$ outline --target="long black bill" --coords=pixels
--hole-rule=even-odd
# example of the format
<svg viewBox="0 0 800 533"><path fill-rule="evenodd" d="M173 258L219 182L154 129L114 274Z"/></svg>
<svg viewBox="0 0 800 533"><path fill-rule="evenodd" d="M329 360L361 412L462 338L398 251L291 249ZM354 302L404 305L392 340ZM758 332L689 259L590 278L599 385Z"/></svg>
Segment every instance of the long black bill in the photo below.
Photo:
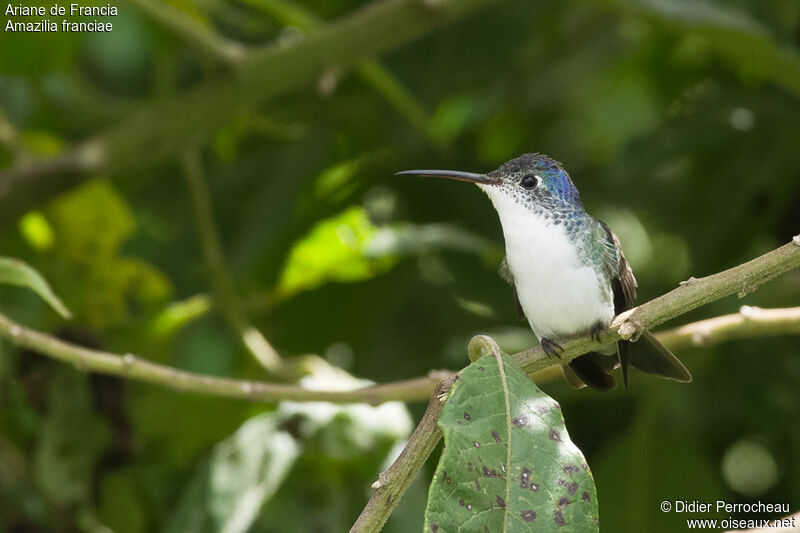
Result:
<svg viewBox="0 0 800 533"><path fill-rule="evenodd" d="M410 175L426 177L433 177L444 178L475 183L492 185L501 183L500 178L492 178L485 174L481 174L466 172L446 170L409 170L395 173L395 175Z"/></svg>

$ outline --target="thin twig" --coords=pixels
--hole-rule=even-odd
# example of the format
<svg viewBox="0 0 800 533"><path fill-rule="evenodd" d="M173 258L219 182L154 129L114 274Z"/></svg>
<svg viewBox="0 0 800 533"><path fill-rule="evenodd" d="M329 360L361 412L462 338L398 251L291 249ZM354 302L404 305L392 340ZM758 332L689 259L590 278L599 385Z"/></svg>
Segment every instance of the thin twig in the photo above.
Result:
<svg viewBox="0 0 800 533"><path fill-rule="evenodd" d="M255 401L328 401L336 403L364 402L374 404L392 400L417 401L427 398L440 380L453 376L452 372L443 371L426 376L349 391L309 390L299 386L281 385L256 381L212 377L178 370L168 366L156 364L131 354L123 355L88 349L62 341L50 335L30 329L0 314L0 336L19 346L26 347L48 356L70 363L82 370L121 376L174 389ZM797 267L800 245L791 244L742 265L743 267L785 272ZM798 324L785 319L787 314L794 313L792 309L761 310L764 315L747 326L750 336L771 335L780 333L767 317L779 320L787 333L796 332ZM511 356L529 373L558 363L552 359L546 358L538 347ZM668 347L673 348L686 342L694 333L696 325L688 324L680 334L669 331L660 336ZM561 359L572 358L596 347L596 343L585 337L567 341L568 352ZM728 337L711 333L712 342L723 341ZM642 306L655 302L683 288L682 287ZM784 265L778 269L774 261L777 256ZM731 270L705 279L710 279L720 275L730 276ZM661 322L654 317L648 325ZM609 334L608 339L617 338ZM720 298L726 294L717 293Z"/></svg>
<svg viewBox="0 0 800 533"><path fill-rule="evenodd" d="M154 2L150 0L128 0L154 21L173 33L200 52L216 61L230 65L238 63L245 56L245 47L239 43L226 39L208 27L201 24L166 2Z"/></svg>
<svg viewBox="0 0 800 533"><path fill-rule="evenodd" d="M298 42L288 44L281 42L267 48L250 51L232 68L186 92L158 101L94 136L83 145L92 145L100 157L98 165L76 167L70 160L74 152L68 151L44 163L0 172L0 200L4 207L0 212L0 223L7 222L74 185L101 172L112 177L179 155L189 144L217 130L238 115L249 111L268 100L313 83L325 70L346 68L399 47L433 30L497 1L493 0L451 0L429 7L419 0L377 0L338 20L331 22Z"/></svg>
<svg viewBox="0 0 800 533"><path fill-rule="evenodd" d="M674 290L619 315L613 321L606 334L601 335L599 342L591 340L590 336L582 336L560 342L564 349L559 362L565 363L584 353L617 339L635 337L644 329L648 330L679 315L711 302L732 294L744 295L754 291L762 284L782 274L800 267L800 234L790 243L747 262L722 272L698 279L692 278ZM555 364L539 346L514 354L514 359L526 373L532 373Z"/></svg>
<svg viewBox="0 0 800 533"><path fill-rule="evenodd" d="M367 504L351 529L349 533L372 532L380 530L440 439L442 435L437 423L444 404L444 396L457 378L454 376L440 382L432 393L427 409L422 419L401 453L387 471L382 473L373 485L374 491Z"/></svg>
<svg viewBox="0 0 800 533"><path fill-rule="evenodd" d="M121 355L105 351L91 349L76 345L26 327L0 313L0 337L7 339L16 345L73 365L79 370L97 372L163 386L177 390L253 401L274 402L285 400L296 401L326 401L334 403L360 403L378 404L388 401L415 401L427 397L436 384L451 373L434 372L427 376L381 385L349 390L314 390L295 385L278 384L259 381L214 377L185 371L154 363L130 353Z"/></svg>
<svg viewBox="0 0 800 533"><path fill-rule="evenodd" d="M800 334L800 307L773 309L766 309L743 305L738 313L721 316L688 324L672 329L661 332L657 335L658 339L674 351L678 351L695 347L705 347L727 341L748 338L792 334Z"/></svg>
<svg viewBox="0 0 800 533"><path fill-rule="evenodd" d="M777 276L800 266L800 236L796 236L791 243L736 267L700 280L693 280L666 294L621 315L615 319L612 332L604 342L620 337L618 330L625 325L636 330L625 334L629 337L643 327L650 327L661 323L676 315L735 292L751 292L761 284ZM423 458L415 457L408 445L386 473L403 472L396 480L391 475L379 484L351 531L379 531L408 485L422 465L432 449L441 437L439 427L424 418L414 433L414 446L421 442L425 444L421 452ZM513 356L517 363L529 373L554 364L553 358L547 357L539 347ZM566 362L600 344L583 337L563 344L565 350L559 363ZM468 352L470 360L475 360L485 351L497 350L495 342L483 336L475 336L469 345ZM438 394L433 394L426 416L433 410L438 416L442 408L438 403ZM381 490L392 497L386 502ZM391 485L396 482L397 488Z"/></svg>
<svg viewBox="0 0 800 533"><path fill-rule="evenodd" d="M227 265L219 236L216 227L210 195L204 176L200 152L196 146L186 150L182 160L184 173L192 201L192 205L206 263L210 273L215 295L222 313L226 320L248 350L260 364L272 374L279 375L285 371L283 361L278 352L257 328L250 324L242 307L234 282Z"/></svg>

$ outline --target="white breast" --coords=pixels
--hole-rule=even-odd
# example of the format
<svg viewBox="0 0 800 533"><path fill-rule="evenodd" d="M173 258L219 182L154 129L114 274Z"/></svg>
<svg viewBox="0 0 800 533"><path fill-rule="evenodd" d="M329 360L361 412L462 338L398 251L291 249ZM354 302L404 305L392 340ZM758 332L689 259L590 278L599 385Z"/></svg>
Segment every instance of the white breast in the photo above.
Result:
<svg viewBox="0 0 800 533"><path fill-rule="evenodd" d="M598 322L607 325L613 317L613 296L610 284L604 281L594 267L582 265L577 254L577 248L569 241L562 224L555 224L543 217L538 217L529 210L504 194L490 195L501 220L506 246L506 260L513 276L518 298L530 325L537 337L557 338L586 332Z"/></svg>

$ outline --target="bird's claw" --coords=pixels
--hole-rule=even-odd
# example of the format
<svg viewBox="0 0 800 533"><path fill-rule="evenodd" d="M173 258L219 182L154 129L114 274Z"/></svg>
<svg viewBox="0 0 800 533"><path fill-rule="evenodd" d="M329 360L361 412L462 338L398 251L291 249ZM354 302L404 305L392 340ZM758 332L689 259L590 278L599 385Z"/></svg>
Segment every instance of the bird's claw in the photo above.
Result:
<svg viewBox="0 0 800 533"><path fill-rule="evenodd" d="M600 342L600 336L604 333L608 334L609 332L607 327L598 322L592 328L590 332L590 338L596 342Z"/></svg>
<svg viewBox="0 0 800 533"><path fill-rule="evenodd" d="M560 346L560 344L553 340L545 337L543 337L540 341L541 346L544 351L546 355L560 359L560 354L559 352L563 353L564 351L563 347Z"/></svg>

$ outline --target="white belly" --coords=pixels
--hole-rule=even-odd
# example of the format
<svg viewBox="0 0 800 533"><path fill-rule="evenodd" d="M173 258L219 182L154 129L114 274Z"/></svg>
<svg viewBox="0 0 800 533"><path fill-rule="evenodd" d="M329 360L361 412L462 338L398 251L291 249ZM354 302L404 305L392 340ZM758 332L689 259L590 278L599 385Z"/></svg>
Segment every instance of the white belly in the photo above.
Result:
<svg viewBox="0 0 800 533"><path fill-rule="evenodd" d="M532 329L538 338L547 337L552 339L586 332L599 322L604 325L609 324L614 315L612 290L609 283L602 279L595 267L582 265L577 253L577 249L566 236L563 224L556 225L541 217L534 218L530 211L517 204L503 206L499 209L506 245L506 259L514 281L518 299Z"/></svg>

